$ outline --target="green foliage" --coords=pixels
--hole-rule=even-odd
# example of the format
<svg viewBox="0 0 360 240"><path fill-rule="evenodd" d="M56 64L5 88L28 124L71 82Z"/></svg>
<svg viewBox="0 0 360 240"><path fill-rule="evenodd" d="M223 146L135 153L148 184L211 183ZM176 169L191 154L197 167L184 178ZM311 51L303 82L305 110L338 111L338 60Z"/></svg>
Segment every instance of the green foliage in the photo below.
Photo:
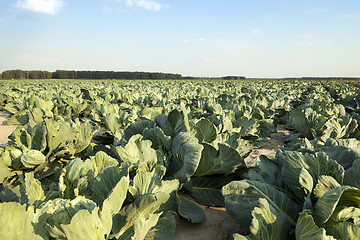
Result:
<svg viewBox="0 0 360 240"><path fill-rule="evenodd" d="M234 234L234 239L358 239L360 219L359 164L360 152L359 143L360 99L358 89L350 85L331 82L279 82L253 81L250 88L246 81L131 81L66 81L0 81L0 108L12 115L9 124L19 125L11 136L7 147L0 147L0 203L1 239L139 239L172 239L180 217L192 223L202 223L205 219L203 209L182 195L188 193L200 204L210 206L225 206L228 212L243 226L248 227L249 235ZM256 166L247 166L243 159L253 150L264 146L280 122L293 131L291 135L283 138L287 144L286 149L278 151L275 157L262 156L257 159ZM138 73L75 71L59 71L53 77L75 79L86 77L93 79L115 78L120 76L138 78L171 78L176 76ZM22 71L15 71L22 78Z"/></svg>

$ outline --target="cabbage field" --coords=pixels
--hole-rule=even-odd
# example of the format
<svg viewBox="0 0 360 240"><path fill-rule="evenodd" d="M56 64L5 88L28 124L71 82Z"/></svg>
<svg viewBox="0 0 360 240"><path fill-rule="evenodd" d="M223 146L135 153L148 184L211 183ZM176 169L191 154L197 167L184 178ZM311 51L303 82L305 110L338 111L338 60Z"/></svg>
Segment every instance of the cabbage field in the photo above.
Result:
<svg viewBox="0 0 360 240"><path fill-rule="evenodd" d="M137 81L94 80L84 81L66 80L30 81L2 80L0 84L0 111L11 114L8 124L19 125L10 136L8 145L0 148L0 239L14 240L23 239L104 239L161 240L172 239L180 218L196 224L206 221L202 208L183 196L188 195L198 203L205 206L223 207L246 231L233 234L235 240L250 239L360 239L360 89L352 82L328 81L229 81L205 80ZM286 144L275 156L260 155L254 167L243 161L252 151L265 145L280 124L292 132L280 139Z"/></svg>

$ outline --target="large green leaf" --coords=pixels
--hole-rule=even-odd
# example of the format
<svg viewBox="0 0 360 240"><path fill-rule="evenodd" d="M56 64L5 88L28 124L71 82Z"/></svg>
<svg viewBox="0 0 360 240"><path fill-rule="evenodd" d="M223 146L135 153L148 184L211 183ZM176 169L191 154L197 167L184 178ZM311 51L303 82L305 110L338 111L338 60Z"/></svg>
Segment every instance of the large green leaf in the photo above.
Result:
<svg viewBox="0 0 360 240"><path fill-rule="evenodd" d="M139 240L143 240L151 228L153 228L157 223L161 214L161 213L157 214L150 214L149 217L139 217L134 223L132 227L127 230L124 234L120 236L119 240L130 240L134 239Z"/></svg>
<svg viewBox="0 0 360 240"><path fill-rule="evenodd" d="M84 161L79 158L75 158L68 163L63 171L62 175L59 181L59 187L64 197L71 199L78 195L80 191L81 192L86 191L89 186L91 186L94 177L95 167L94 163L88 159Z"/></svg>
<svg viewBox="0 0 360 240"><path fill-rule="evenodd" d="M108 155L104 152L102 151L98 151L94 156L90 156L90 160L94 163L95 167L94 177L95 175L96 177L99 172L107 167L113 166L117 166L119 163L117 160Z"/></svg>
<svg viewBox="0 0 360 240"><path fill-rule="evenodd" d="M125 162L130 164L139 165L140 163L149 162L156 163L157 161L157 155L155 150L151 148L152 143L148 140L143 140L141 135L139 134L138 134L131 137L125 147L121 146L119 146L115 147L117 153L120 159Z"/></svg>
<svg viewBox="0 0 360 240"><path fill-rule="evenodd" d="M190 129L189 125L189 121L186 113L184 113L184 110L180 111L179 111L175 109L168 114L168 119L167 119L173 128L174 130L175 135L179 134L181 132L188 132Z"/></svg>
<svg viewBox="0 0 360 240"><path fill-rule="evenodd" d="M351 167L345 171L344 180L344 184L359 188L360 190L360 159L356 159L353 163Z"/></svg>
<svg viewBox="0 0 360 240"><path fill-rule="evenodd" d="M198 140L194 137L184 132L180 132L174 139L172 143L172 159L170 164L170 168L167 174L180 181L182 183L187 182L189 179L195 172L198 167L201 157L201 153L203 149L202 145L198 143Z"/></svg>
<svg viewBox="0 0 360 240"><path fill-rule="evenodd" d="M166 169L163 165L159 165L158 166L154 168L152 172L148 172L138 171L134 178L133 179L133 185L129 188L129 192L131 193L134 198L150 193L154 193L158 191L162 183L162 177L164 176Z"/></svg>
<svg viewBox="0 0 360 240"><path fill-rule="evenodd" d="M163 114L159 114L159 115L155 117L154 121L158 127L162 129L164 133L168 136L173 137L175 136L175 133L173 128L171 124L168 120L168 116L167 116Z"/></svg>
<svg viewBox="0 0 360 240"><path fill-rule="evenodd" d="M71 126L72 125L68 122L62 121L64 122L58 122L54 120L50 119L49 119L45 121L46 125L47 133L47 144L49 149L49 153L55 152L55 150L58 150L70 143L74 138L76 134L76 128Z"/></svg>
<svg viewBox="0 0 360 240"><path fill-rule="evenodd" d="M335 238L326 235L326 232L324 228L318 227L315 223L313 218L309 212L303 212L299 214L299 217L296 226L296 239L299 240L335 240Z"/></svg>
<svg viewBox="0 0 360 240"><path fill-rule="evenodd" d="M202 205L209 206L225 206L224 198L221 191L222 187L231 182L233 178L220 175L221 176L210 176L196 177L192 178L189 184L191 184L191 189L189 189L191 195L196 201Z"/></svg>
<svg viewBox="0 0 360 240"><path fill-rule="evenodd" d="M178 216L175 212L169 211L164 216L160 217L160 218L155 226L146 234L145 239L148 240L164 240L173 239L173 238L178 220L179 221Z"/></svg>
<svg viewBox="0 0 360 240"><path fill-rule="evenodd" d="M331 159L336 160L339 164L343 166L345 170L346 170L351 167L356 158L360 158L360 149L359 147L355 148L351 148L344 146L339 145L337 146L333 146L322 148L321 151L324 151Z"/></svg>
<svg viewBox="0 0 360 240"><path fill-rule="evenodd" d="M210 143L215 140L217 136L217 132L216 128L213 123L206 119L201 119L200 121L196 123L196 127L198 128L201 138L201 140L198 137L199 141L204 141L205 142Z"/></svg>
<svg viewBox="0 0 360 240"><path fill-rule="evenodd" d="M314 213L315 221L320 224L326 223L334 213L336 214L345 207L355 207L360 208L360 191L359 189L346 186L339 186L332 189L327 192L320 198L319 198L314 207Z"/></svg>
<svg viewBox="0 0 360 240"><path fill-rule="evenodd" d="M25 173L25 180L24 187L26 198L26 202L31 205L33 204L36 206L43 200L45 199L45 195L43 190L41 186L41 182L38 180L34 178L34 173L32 172L28 173Z"/></svg>
<svg viewBox="0 0 360 240"><path fill-rule="evenodd" d="M281 187L283 187L283 182L281 174L281 169L278 162L275 160L269 158L264 155L261 155L258 159L258 160L255 167L250 168L248 171L245 175L246 178L250 180L254 180L258 181L265 182L274 186Z"/></svg>
<svg viewBox="0 0 360 240"><path fill-rule="evenodd" d="M162 192L157 192L159 193L145 195L138 198L132 203L126 206L120 210L120 212L113 217L113 223L112 230L113 234L109 238L115 237L118 238L126 232L129 228L133 226L136 220L140 218L147 218L158 210L162 204L166 202L169 199L170 195L166 193Z"/></svg>
<svg viewBox="0 0 360 240"><path fill-rule="evenodd" d="M314 195L318 198L322 197L326 192L340 185L333 177L322 175L324 176L320 176L316 185L316 186L313 191Z"/></svg>
<svg viewBox="0 0 360 240"><path fill-rule="evenodd" d="M11 170L10 169L6 164L4 160L1 156L1 153L0 155L0 183L4 183L2 182L8 178L11 174Z"/></svg>
<svg viewBox="0 0 360 240"><path fill-rule="evenodd" d="M324 130L324 134L325 133L323 138L332 138L336 139L343 138L347 138L357 129L358 125L356 120L348 116L343 116L339 118L335 117L334 117L328 120L325 125L326 126L326 130Z"/></svg>
<svg viewBox="0 0 360 240"><path fill-rule="evenodd" d="M94 135L98 132L100 128L97 126L93 127L91 123L89 121L85 121L87 122L80 124L81 123L77 123L77 131L73 142L75 150L75 153L78 153L84 150L90 143Z"/></svg>
<svg viewBox="0 0 360 240"><path fill-rule="evenodd" d="M61 226L65 233L68 240L88 239L99 240L104 240L106 236L110 233L107 230L107 226L104 226L103 222L99 216L99 208L95 208L92 212L84 209L76 213L71 220L70 224L62 224Z"/></svg>
<svg viewBox="0 0 360 240"><path fill-rule="evenodd" d="M341 222L334 225L329 229L334 237L337 239L346 240L358 240L360 235L360 227L350 222Z"/></svg>
<svg viewBox="0 0 360 240"><path fill-rule="evenodd" d="M301 207L298 205L290 198L284 193L269 184L257 181L243 180L241 181L234 181L226 185L222 188L222 192L224 196L225 200L225 206L230 215L234 218L241 224L245 226L250 226L251 222L251 212L259 203L259 199L262 198L266 199L269 203L277 212L282 213L286 216L288 222L295 226L298 213Z"/></svg>
<svg viewBox="0 0 360 240"><path fill-rule="evenodd" d="M193 223L201 223L205 221L205 215L203 211L199 206L192 202L184 198L180 197L179 196L177 200L178 204L178 214L182 217Z"/></svg>
<svg viewBox="0 0 360 240"><path fill-rule="evenodd" d="M112 214L116 214L120 209L126 197L127 192L129 183L129 180L127 176L127 171L122 171L119 167L115 166L111 166L101 170L95 179L91 189L92 193L91 198L101 207L106 200L108 205L109 203L110 205L109 209Z"/></svg>
<svg viewBox="0 0 360 240"><path fill-rule="evenodd" d="M46 130L45 124L41 123L37 123L37 124L31 120L30 120L28 124L26 126L20 127L19 127L13 131L13 132L9 137L10 141L9 144L11 145L15 145L21 148L33 149L35 150L44 151L47 145L46 138L47 131Z"/></svg>
<svg viewBox="0 0 360 240"><path fill-rule="evenodd" d="M164 146L166 150L170 150L171 148L171 137L166 135L162 129L158 127L153 127L155 128L145 128L142 133L144 140L150 140L152 143L152 148L156 149L160 147Z"/></svg>
<svg viewBox="0 0 360 240"><path fill-rule="evenodd" d="M21 205L18 203L12 202L7 203L0 203L0 239L13 240L34 240L34 239L38 240L44 239L35 233L34 226L37 222L36 216L34 212L34 208L31 206L27 208L25 205Z"/></svg>
<svg viewBox="0 0 360 240"><path fill-rule="evenodd" d="M316 155L306 153L304 154L297 152L285 152L277 154L277 157L281 157L283 162L283 167L281 171L283 180L287 185L296 195L299 200L303 199L308 193L312 192L314 186L317 182L321 175L326 175L331 176L337 181L341 184L343 180L344 170L342 166L335 161L329 159L327 155L321 152L314 154Z"/></svg>
<svg viewBox="0 0 360 240"><path fill-rule="evenodd" d="M202 143L203 148L199 166L193 176L200 176L220 174L231 173L238 169L242 167L247 167L243 159L237 151L229 146L224 144L218 144L219 150L217 150L211 145L207 143Z"/></svg>
<svg viewBox="0 0 360 240"><path fill-rule="evenodd" d="M266 199L261 198L257 201L259 202L259 206L254 208L255 209L251 212L252 218L252 222L250 226L250 230L251 234L247 236L242 236L239 234L235 234L234 237L235 240L246 240L244 239L253 240L271 240L275 239L284 240L289 239L289 230L291 225L288 221L287 217L281 212L276 211L276 209L271 206Z"/></svg>
<svg viewBox="0 0 360 240"><path fill-rule="evenodd" d="M297 130L305 137L309 139L313 139L322 134L325 127L326 121L325 117L321 116L321 115L316 113L313 109L309 108L303 109L305 110L297 109L297 108L292 111L292 124L295 128Z"/></svg>

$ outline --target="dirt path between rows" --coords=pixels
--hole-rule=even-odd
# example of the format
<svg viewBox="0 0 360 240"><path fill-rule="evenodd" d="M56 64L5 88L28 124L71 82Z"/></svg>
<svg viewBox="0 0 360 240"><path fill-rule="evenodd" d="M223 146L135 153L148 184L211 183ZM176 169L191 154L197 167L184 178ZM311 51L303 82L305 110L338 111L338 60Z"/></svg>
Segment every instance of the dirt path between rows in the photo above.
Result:
<svg viewBox="0 0 360 240"><path fill-rule="evenodd" d="M1 147L5 147L6 146L9 139L8 138L9 135L14 131L17 126L13 125L7 125L7 121L10 117L10 115L4 112L1 112L0 110L0 145Z"/></svg>
<svg viewBox="0 0 360 240"><path fill-rule="evenodd" d="M254 166L256 165L256 161L258 157L262 155L275 156L277 150L281 149L281 148L285 147L285 143L277 139L280 136L293 134L289 130L285 129L285 125L278 125L277 128L277 132L271 133L270 137L270 141L268 142L262 147L258 149L254 149L244 160L248 167L249 166Z"/></svg>

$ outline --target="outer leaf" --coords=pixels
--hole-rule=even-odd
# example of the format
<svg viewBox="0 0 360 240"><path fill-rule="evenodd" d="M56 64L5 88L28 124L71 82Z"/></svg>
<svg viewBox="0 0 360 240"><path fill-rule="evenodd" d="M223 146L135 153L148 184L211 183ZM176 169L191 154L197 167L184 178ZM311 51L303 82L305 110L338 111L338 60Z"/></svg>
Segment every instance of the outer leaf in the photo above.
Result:
<svg viewBox="0 0 360 240"><path fill-rule="evenodd" d="M46 142L46 134L47 134L45 126L42 122L37 124L31 120L30 120L28 124L26 126L22 127L18 127L9 137L10 141L9 145L15 145L22 148L25 147L28 149L32 149L42 151L44 151L47 145Z"/></svg>
<svg viewBox="0 0 360 240"><path fill-rule="evenodd" d="M351 167L356 158L360 158L360 148L350 148L343 146L338 145L340 146L334 146L323 148L320 150L325 152L331 159L336 160L339 164L343 166L345 170L346 170Z"/></svg>
<svg viewBox="0 0 360 240"><path fill-rule="evenodd" d="M190 130L188 118L186 113L183 112L185 111L179 111L175 109L168 114L168 119L167 119L170 123L174 130L175 135L179 134L181 132L187 132Z"/></svg>
<svg viewBox="0 0 360 240"><path fill-rule="evenodd" d="M251 235L241 238L240 235L235 236L235 239L246 239L253 240L257 239L266 240L271 240L275 239L284 240L289 239L289 233L290 225L287 218L280 212L277 212L265 199L261 198L259 200L259 207L255 207L251 214L253 215L252 222L250 228Z"/></svg>
<svg viewBox="0 0 360 240"><path fill-rule="evenodd" d="M142 134L145 140L150 140L152 143L152 148L156 149L160 147L160 146L164 146L167 150L170 150L171 148L171 137L166 135L162 129L158 127L154 127L156 128L146 128L144 129Z"/></svg>
<svg viewBox="0 0 360 240"><path fill-rule="evenodd" d="M149 231L145 237L146 240L164 240L173 239L173 238L178 220L179 222L178 216L175 212L169 211L164 216L160 218L155 226Z"/></svg>
<svg viewBox="0 0 360 240"><path fill-rule="evenodd" d="M359 188L360 190L360 159L356 159L350 168L346 170L344 178L344 184Z"/></svg>
<svg viewBox="0 0 360 240"><path fill-rule="evenodd" d="M241 181L234 181L228 184L222 188L222 192L224 196L225 200L225 205L227 210L233 218L235 218L237 221L245 226L249 226L251 222L251 212L258 204L260 198L265 198L269 203L277 212L282 213L286 216L288 222L295 226L297 217L300 207L291 199L287 195L268 184L257 181L243 180Z"/></svg>
<svg viewBox="0 0 360 240"><path fill-rule="evenodd" d="M296 195L299 199L303 199L308 193L312 191L313 183L316 183L321 175L327 175L331 176L335 179L341 184L343 180L344 171L343 167L334 161L328 158L326 154L320 152L314 155L306 153L304 154L297 152L285 152L277 155L283 159L284 165L281 171L283 180Z"/></svg>
<svg viewBox="0 0 360 240"><path fill-rule="evenodd" d="M110 210L113 214L117 213L120 209L124 200L125 200L129 182L126 171L122 171L116 166L111 166L113 167L108 167L104 169L99 173L94 182L92 186L92 191L93 193L91 197L97 204L97 205L101 207L107 198L107 204L111 204Z"/></svg>
<svg viewBox="0 0 360 240"><path fill-rule="evenodd" d="M76 134L76 129L69 124L71 123L65 122L57 122L54 120L47 119L45 123L46 123L47 135L47 142L49 150L49 154L50 153L65 146L69 143L69 141L73 140Z"/></svg>
<svg viewBox="0 0 360 240"><path fill-rule="evenodd" d="M197 139L184 132L180 132L173 141L172 146L172 152L173 156L172 160L170 164L169 175L177 179L182 183L187 182L190 177L194 174L199 164L202 150L203 150L203 146L199 144Z"/></svg>
<svg viewBox="0 0 360 240"><path fill-rule="evenodd" d="M191 189L191 195L196 201L202 205L213 206L225 206L224 198L221 191L222 187L231 182L233 178L221 176L205 176L203 177L197 177L192 179L190 183L192 184Z"/></svg>
<svg viewBox="0 0 360 240"><path fill-rule="evenodd" d="M156 225L161 214L161 213L157 214L151 214L148 218L142 217L138 218L134 223L134 225L125 232L119 239L122 240L131 240L129 239L143 240L150 229Z"/></svg>
<svg viewBox="0 0 360 240"><path fill-rule="evenodd" d="M340 186L332 189L325 193L316 203L314 207L314 216L317 223L323 224L327 222L335 211L337 209L341 209L344 207L349 207L353 206L356 207L360 207L360 191L359 189L346 186Z"/></svg>
<svg viewBox="0 0 360 240"><path fill-rule="evenodd" d="M206 119L201 119L196 125L202 133L204 143L205 142L210 143L215 140L217 136L217 132L216 128L213 123Z"/></svg>
<svg viewBox="0 0 360 240"><path fill-rule="evenodd" d="M218 144L219 148L218 152L212 145L206 143L202 143L203 149L199 165L193 176L202 176L209 175L230 173L241 167L247 167L243 159L237 151L229 146L224 144Z"/></svg>
<svg viewBox="0 0 360 240"><path fill-rule="evenodd" d="M139 171L135 176L133 179L133 184L134 185L129 188L129 192L133 195L134 198L150 193L154 193L158 191L162 183L162 178L165 173L166 169L163 165L158 165L158 166L154 168L152 172L145 172Z"/></svg>
<svg viewBox="0 0 360 240"><path fill-rule="evenodd" d="M0 203L0 239L13 240L20 240L18 239L25 240L39 240L43 239L43 238L35 234L34 225L37 221L34 212L34 208L29 206L28 210L25 205L20 205L19 203L12 202L8 203Z"/></svg>
<svg viewBox="0 0 360 240"><path fill-rule="evenodd" d="M354 224L350 222L340 222L332 227L331 230L332 235L337 239L346 240L358 240L360 235L360 228Z"/></svg>
<svg viewBox="0 0 360 240"><path fill-rule="evenodd" d="M332 237L326 235L326 232L324 228L319 228L315 223L313 218L309 212L301 212L299 216L296 226L296 239L299 240L336 240Z"/></svg>
<svg viewBox="0 0 360 240"><path fill-rule="evenodd" d="M34 178L34 173L32 172L28 173L25 173L25 192L27 199L27 203L31 205L33 204L38 205L36 204L43 200L44 200L45 196L44 192L41 186L41 182L38 180Z"/></svg>
<svg viewBox="0 0 360 240"><path fill-rule="evenodd" d="M151 141L147 140L142 140L142 136L139 134L131 137L125 147L119 146L116 147L116 150L121 160L125 162L135 164L133 163L151 162L156 163L157 161L157 157L156 152L155 150L151 148Z"/></svg>
<svg viewBox="0 0 360 240"><path fill-rule="evenodd" d="M183 198L179 197L178 200L178 214L182 217L193 223L201 223L205 221L205 215L203 211L199 206L192 202Z"/></svg>
<svg viewBox="0 0 360 240"><path fill-rule="evenodd" d="M250 180L255 180L267 183L278 187L282 187L283 186L283 182L280 168L279 163L263 155L261 155L257 163L256 167L250 168L248 172L248 173L245 174L245 177Z"/></svg>
<svg viewBox="0 0 360 240"><path fill-rule="evenodd" d="M10 177L11 171L9 167L8 169L8 167L5 163L3 159L0 154L0 185L9 175Z"/></svg>
<svg viewBox="0 0 360 240"><path fill-rule="evenodd" d="M340 185L333 177L329 176L323 176L325 175L321 176L320 177L316 186L313 191L315 196L318 198L322 197L325 193L335 187L340 186Z"/></svg>
<svg viewBox="0 0 360 240"><path fill-rule="evenodd" d="M156 116L154 120L157 126L159 126L167 136L174 137L175 135L174 129L173 128L171 124L168 120L168 118L167 116L163 114L158 114L160 115Z"/></svg>
<svg viewBox="0 0 360 240"><path fill-rule="evenodd" d="M107 198L106 198L103 203L103 207L105 204L110 211L112 215L113 215L117 214L120 210L125 200L129 183L129 179L126 177L122 177L122 178L118 183L113 189Z"/></svg>
<svg viewBox="0 0 360 240"><path fill-rule="evenodd" d="M113 234L109 238L115 237L118 238L122 235L131 227L132 227L136 220L143 217L147 218L148 217L160 208L161 204L165 203L169 199L170 195L166 193L161 192L154 194L148 194L140 197L135 200L132 204L128 205L120 210L120 212L113 217L113 223L112 230Z"/></svg>
<svg viewBox="0 0 360 240"><path fill-rule="evenodd" d="M101 220L99 217L99 208L95 208L91 213L87 210L82 210L75 214L75 215L71 220L70 224L64 225L66 224L61 225L65 233L68 240L88 239L99 240L104 240L106 235L109 233L105 229Z"/></svg>
<svg viewBox="0 0 360 240"><path fill-rule="evenodd" d="M120 163L117 160L111 157L104 152L102 151L100 151L95 154L95 156L90 156L91 161L93 162L95 166L95 170L94 175L95 176L102 170L107 167L112 166L116 166Z"/></svg>
<svg viewBox="0 0 360 240"><path fill-rule="evenodd" d="M84 150L90 143L94 135L98 132L100 128L98 127L93 127L88 120L84 123L80 124L77 128L77 133L76 133L74 141L75 153L78 153Z"/></svg>

